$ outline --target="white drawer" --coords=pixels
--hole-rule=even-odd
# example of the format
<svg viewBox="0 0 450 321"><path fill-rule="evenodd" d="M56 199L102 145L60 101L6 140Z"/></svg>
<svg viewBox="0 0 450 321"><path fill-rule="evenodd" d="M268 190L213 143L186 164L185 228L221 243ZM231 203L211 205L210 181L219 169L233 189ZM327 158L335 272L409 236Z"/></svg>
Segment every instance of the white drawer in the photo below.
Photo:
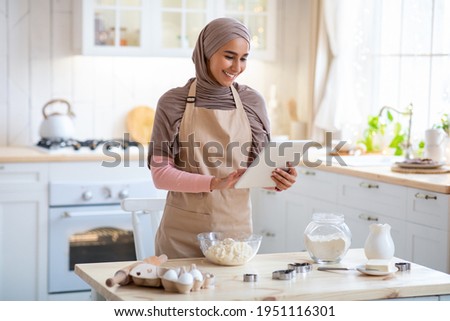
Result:
<svg viewBox="0 0 450 321"><path fill-rule="evenodd" d="M406 226L404 221L392 217L388 215L384 215L370 210L360 210L341 206L339 212L344 215L346 224L348 225L352 234L352 239L351 248L362 248L365 246L365 242L369 234L371 224L388 224L392 227L390 233L393 239L395 247L395 256L407 259L406 242Z"/></svg>
<svg viewBox="0 0 450 321"><path fill-rule="evenodd" d="M291 192L299 192L300 194L318 199L326 200L326 201L335 203L337 200L337 174L327 172L309 168L305 167L297 167L298 175L296 184L292 187Z"/></svg>
<svg viewBox="0 0 450 321"><path fill-rule="evenodd" d="M408 214L407 215L407 221L417 223L442 230L450 231L449 221L450 209L450 195L446 194L436 193L412 188L408 188L407 203Z"/></svg>
<svg viewBox="0 0 450 321"><path fill-rule="evenodd" d="M338 203L344 206L348 206L363 210L368 210L381 215L393 217L399 219L406 219L406 202L407 188L401 186L384 183L376 181L353 177L343 176L338 177L339 190L338 197Z"/></svg>
<svg viewBox="0 0 450 321"><path fill-rule="evenodd" d="M21 191L25 190L38 189L45 187L48 182L48 166L44 163L22 163L18 164L6 163L4 164L0 164L0 191L7 192Z"/></svg>

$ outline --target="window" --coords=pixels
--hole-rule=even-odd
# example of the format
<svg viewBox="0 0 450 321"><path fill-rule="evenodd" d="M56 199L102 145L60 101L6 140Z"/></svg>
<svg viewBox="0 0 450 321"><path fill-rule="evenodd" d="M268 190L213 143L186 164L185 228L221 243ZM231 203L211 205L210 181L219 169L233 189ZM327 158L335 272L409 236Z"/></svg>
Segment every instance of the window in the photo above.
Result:
<svg viewBox="0 0 450 321"><path fill-rule="evenodd" d="M417 139L423 138L424 131L439 121L441 115L445 112L450 112L450 1L444 0L384 0L379 2L377 10L379 14L379 39L374 39L375 45L373 56L374 75L373 80L373 112L384 105L389 105L404 109L411 101L414 107L412 135Z"/></svg>
<svg viewBox="0 0 450 321"><path fill-rule="evenodd" d="M326 105L321 115L330 115L331 108L336 108L336 117L328 122L344 133L347 120L359 117L359 133L368 126L365 120L370 115L375 115L386 105L404 111L409 104L413 103L412 134L413 145L424 138L424 131L439 121L442 114L450 112L450 0L379 0L357 1L342 0L338 2L325 2L325 19L328 26L328 35L335 60L334 89L326 98ZM334 12L333 18L327 17L328 12ZM407 116L403 121L406 126Z"/></svg>

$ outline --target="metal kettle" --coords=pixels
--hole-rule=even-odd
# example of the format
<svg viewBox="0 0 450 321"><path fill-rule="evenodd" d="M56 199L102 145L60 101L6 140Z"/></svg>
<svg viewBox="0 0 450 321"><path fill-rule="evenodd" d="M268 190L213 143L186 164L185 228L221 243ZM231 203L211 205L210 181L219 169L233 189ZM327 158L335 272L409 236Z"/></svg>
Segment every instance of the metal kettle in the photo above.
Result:
<svg viewBox="0 0 450 321"><path fill-rule="evenodd" d="M70 139L74 139L75 129L73 119L75 116L71 109L71 106L69 102L63 99L53 99L46 103L43 108L42 111L44 119L40 126L39 133L42 138L50 139L51 140ZM57 103L61 103L67 105L67 109L66 113L54 113L48 114L47 109L49 106Z"/></svg>

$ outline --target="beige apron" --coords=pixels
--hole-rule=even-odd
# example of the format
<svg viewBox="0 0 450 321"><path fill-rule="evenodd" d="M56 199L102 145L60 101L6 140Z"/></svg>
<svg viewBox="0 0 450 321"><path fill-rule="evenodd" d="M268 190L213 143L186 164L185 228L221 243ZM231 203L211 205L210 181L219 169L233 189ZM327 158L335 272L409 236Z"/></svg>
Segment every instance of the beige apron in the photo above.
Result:
<svg viewBox="0 0 450 321"><path fill-rule="evenodd" d="M244 167L248 159L247 155L241 151L242 146L249 146L252 138L250 124L239 96L235 88L231 86L236 108L231 110L220 110L195 107L196 81L191 84L184 114L180 126L179 136L180 146L179 158L176 162L178 167L184 171L219 177L225 177L234 170ZM186 193L169 191L164 214L157 232L155 249L156 255L165 254L170 258L195 257L203 256L196 237L199 233L212 231L221 232L231 231L236 232L252 232L252 222L249 189L227 189L201 193ZM185 148L187 142L191 142L190 148ZM192 142L196 144L194 149Z"/></svg>

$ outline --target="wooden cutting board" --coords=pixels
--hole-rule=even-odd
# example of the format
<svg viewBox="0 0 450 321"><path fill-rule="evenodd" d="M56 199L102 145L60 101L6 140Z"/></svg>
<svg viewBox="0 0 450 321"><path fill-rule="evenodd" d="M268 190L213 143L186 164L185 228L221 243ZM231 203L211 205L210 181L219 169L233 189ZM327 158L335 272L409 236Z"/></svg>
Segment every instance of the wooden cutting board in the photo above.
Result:
<svg viewBox="0 0 450 321"><path fill-rule="evenodd" d="M137 106L128 112L126 121L127 129L130 134L132 140L140 143L146 145L150 142L153 126L155 114L155 110L147 106Z"/></svg>

